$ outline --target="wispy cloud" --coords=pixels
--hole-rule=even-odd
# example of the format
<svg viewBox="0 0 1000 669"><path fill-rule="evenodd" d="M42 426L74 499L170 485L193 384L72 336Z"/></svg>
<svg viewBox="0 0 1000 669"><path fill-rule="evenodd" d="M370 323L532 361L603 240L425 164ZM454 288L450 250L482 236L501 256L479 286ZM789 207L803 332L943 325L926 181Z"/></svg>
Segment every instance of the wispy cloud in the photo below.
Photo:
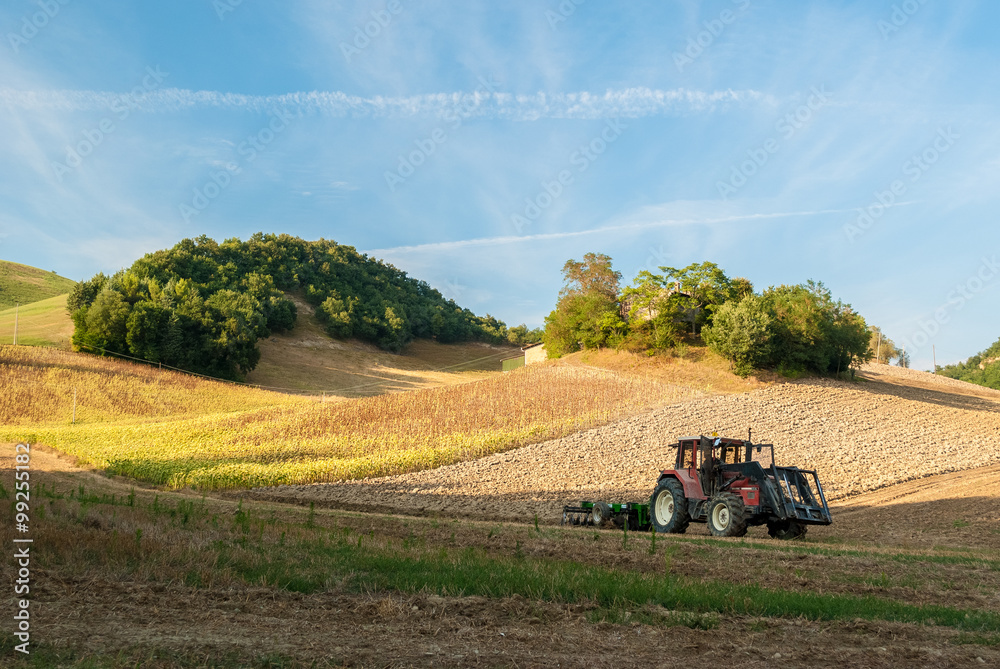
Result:
<svg viewBox="0 0 1000 669"><path fill-rule="evenodd" d="M672 218L633 222L616 225L604 226L587 230L547 233L519 236L502 236L442 242L368 250L367 255L378 256L392 254L438 252L470 247L487 246L495 246L528 242L547 241L579 237L674 226L705 225L796 217L804 217L855 212L857 209L823 209L825 210L739 214L716 217ZM914 202L899 202L891 206L896 207L912 204Z"/></svg>
<svg viewBox="0 0 1000 669"><path fill-rule="evenodd" d="M580 119L633 118L712 111L733 106L765 105L772 106L779 104L772 96L753 90L702 91L682 89L662 90L639 87L592 93L588 92L517 94L498 92L453 92L400 97L361 97L338 91L299 92L268 96L256 96L214 91L197 91L173 88L145 92L131 97L130 101L136 108L150 112L170 112L195 108L222 109L260 113L279 109L309 115L315 114L336 117L370 118L445 117L461 108L464 117L517 121L530 121L545 118ZM0 106L33 111L86 111L111 109L121 103L124 94L104 91L74 90L35 91L0 89Z"/></svg>

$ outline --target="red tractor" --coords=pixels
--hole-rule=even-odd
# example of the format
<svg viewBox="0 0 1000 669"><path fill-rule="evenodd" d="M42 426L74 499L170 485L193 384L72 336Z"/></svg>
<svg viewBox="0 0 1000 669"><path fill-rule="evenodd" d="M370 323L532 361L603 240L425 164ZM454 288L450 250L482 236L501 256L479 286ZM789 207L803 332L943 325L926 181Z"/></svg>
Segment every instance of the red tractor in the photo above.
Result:
<svg viewBox="0 0 1000 669"><path fill-rule="evenodd" d="M752 444L749 440L699 436L682 438L676 443L676 468L662 471L651 498L649 508L650 520L656 532L684 533L690 522L707 522L711 533L716 536L736 537L745 535L749 526L767 525L770 536L781 539L794 539L804 536L809 524L830 525L832 519L816 472L795 467L779 467L774 464L773 444Z"/></svg>

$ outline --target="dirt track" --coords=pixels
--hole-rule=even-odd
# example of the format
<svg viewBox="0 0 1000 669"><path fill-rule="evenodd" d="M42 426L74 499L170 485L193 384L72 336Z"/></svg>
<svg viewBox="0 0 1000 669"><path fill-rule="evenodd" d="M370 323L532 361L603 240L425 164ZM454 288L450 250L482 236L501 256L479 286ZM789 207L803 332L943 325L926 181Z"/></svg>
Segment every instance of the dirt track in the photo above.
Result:
<svg viewBox="0 0 1000 669"><path fill-rule="evenodd" d="M774 442L778 463L818 469L829 500L834 503L892 485L939 474L991 465L1000 460L1000 392L924 373L878 365L869 367L862 383L816 380L778 384L750 393L698 398L585 432L477 460L423 472L360 482L279 487L252 491L254 497L358 509L524 521L538 515L540 522L558 522L562 504L579 499L645 501L659 470L671 464L670 443L679 436L717 431L726 436L743 436L752 427L755 441Z"/></svg>

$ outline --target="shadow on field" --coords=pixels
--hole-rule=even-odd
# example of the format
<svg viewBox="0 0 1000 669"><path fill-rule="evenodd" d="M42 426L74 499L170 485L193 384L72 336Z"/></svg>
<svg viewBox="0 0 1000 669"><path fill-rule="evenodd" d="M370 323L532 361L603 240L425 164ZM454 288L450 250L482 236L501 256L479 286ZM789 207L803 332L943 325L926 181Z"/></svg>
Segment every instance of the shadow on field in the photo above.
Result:
<svg viewBox="0 0 1000 669"><path fill-rule="evenodd" d="M879 379L865 379L869 382L856 386L873 394L906 400L922 402L963 410L1000 413L1000 400L995 400L964 394L953 393L906 385L899 385Z"/></svg>

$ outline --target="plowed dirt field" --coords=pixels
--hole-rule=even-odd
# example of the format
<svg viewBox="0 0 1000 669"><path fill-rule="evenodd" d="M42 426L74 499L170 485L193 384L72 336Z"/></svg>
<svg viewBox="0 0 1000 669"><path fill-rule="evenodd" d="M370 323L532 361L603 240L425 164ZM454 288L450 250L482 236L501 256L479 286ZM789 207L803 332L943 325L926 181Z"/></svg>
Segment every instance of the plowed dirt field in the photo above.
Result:
<svg viewBox="0 0 1000 669"><path fill-rule="evenodd" d="M1000 461L1000 392L962 382L885 365L870 365L859 382L819 380L780 383L747 393L702 397L666 406L650 413L558 439L464 463L405 475L346 483L275 487L251 491L252 497L348 509L512 521L560 522L562 505L579 500L646 501L660 469L672 466L671 443L681 436L712 433L742 438L752 428L754 441L774 443L777 463L817 469L831 505L860 509L864 499L877 506L888 500L884 497L860 495L941 474L991 466ZM965 499L952 510L932 505L921 512L957 529L998 518L994 485L984 485L996 472L988 469L985 478L959 476L948 479L948 485L916 484L929 498L919 498L921 504L938 499ZM837 525L825 531L844 537ZM896 498L909 493L883 493Z"/></svg>

